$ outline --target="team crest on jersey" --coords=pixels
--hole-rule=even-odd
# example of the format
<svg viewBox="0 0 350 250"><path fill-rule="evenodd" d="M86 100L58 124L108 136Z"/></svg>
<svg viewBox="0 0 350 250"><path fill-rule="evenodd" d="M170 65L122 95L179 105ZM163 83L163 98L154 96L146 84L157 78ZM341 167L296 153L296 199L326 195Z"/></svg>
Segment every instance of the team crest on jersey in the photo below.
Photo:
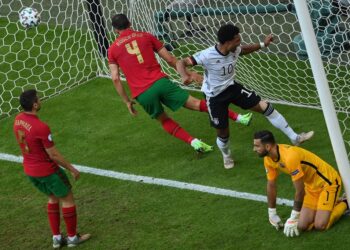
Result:
<svg viewBox="0 0 350 250"><path fill-rule="evenodd" d="M290 174L293 176L297 175L299 172L298 168L297 170L294 171Z"/></svg>
<svg viewBox="0 0 350 250"><path fill-rule="evenodd" d="M285 164L281 162L278 163L280 168L285 168Z"/></svg>

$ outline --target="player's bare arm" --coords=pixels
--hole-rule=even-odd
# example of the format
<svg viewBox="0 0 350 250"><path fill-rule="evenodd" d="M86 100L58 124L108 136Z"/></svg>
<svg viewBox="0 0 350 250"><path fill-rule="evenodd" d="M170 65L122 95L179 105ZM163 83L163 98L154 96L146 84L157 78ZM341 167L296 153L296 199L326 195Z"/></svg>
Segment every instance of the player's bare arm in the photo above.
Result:
<svg viewBox="0 0 350 250"><path fill-rule="evenodd" d="M54 145L53 147L47 148L45 148L45 149L49 156L51 160L52 160L69 171L70 171L75 180L79 179L80 175L79 171L65 159L61 154L56 148Z"/></svg>
<svg viewBox="0 0 350 250"><path fill-rule="evenodd" d="M268 206L268 212L269 220L270 224L278 230L282 228L283 228L283 223L281 219L277 213L276 204L277 192L276 181L274 180L268 180L267 186Z"/></svg>
<svg viewBox="0 0 350 250"><path fill-rule="evenodd" d="M179 73L181 75L182 81L185 85L189 84L193 82L200 83L203 81L203 77L199 74L196 72L187 70L186 66L192 66L192 64L188 65L185 65L185 66L181 68L181 74L177 66L178 64L181 60L177 60L177 58L172 55L167 49L163 47L163 48L158 51L159 56L164 60L172 67L176 69Z"/></svg>
<svg viewBox="0 0 350 250"><path fill-rule="evenodd" d="M128 109L130 113L131 114L135 116L137 113L133 106L135 103L134 101L130 100L130 99L126 93L126 92L122 83L120 79L119 66L115 64L109 64L110 71L112 80L116 90L123 101L127 106Z"/></svg>
<svg viewBox="0 0 350 250"><path fill-rule="evenodd" d="M188 71L186 68L190 66L193 66L193 62L190 57L188 57L177 61L176 68L182 79L182 83L186 85L191 84L189 83L195 82L198 84L202 84L203 80L203 76L193 71Z"/></svg>
<svg viewBox="0 0 350 250"><path fill-rule="evenodd" d="M304 188L304 184L303 177L302 177L295 181L293 181L293 184L295 188L295 193L293 209L294 210L299 212L301 210L304 198L305 192Z"/></svg>
<svg viewBox="0 0 350 250"><path fill-rule="evenodd" d="M176 57L171 54L164 46L163 48L162 48L158 51L158 55L165 61L167 62L167 64L175 69L176 69L176 65L177 61Z"/></svg>
<svg viewBox="0 0 350 250"><path fill-rule="evenodd" d="M182 83L186 85L190 83L191 79L190 74L189 76L187 69L185 69L189 66L193 66L193 62L191 61L189 57L182 59L176 62L176 68L181 77L182 81Z"/></svg>
<svg viewBox="0 0 350 250"><path fill-rule="evenodd" d="M277 191L277 187L276 180L268 180L267 184L267 188L268 206L270 208L276 208L276 203Z"/></svg>
<svg viewBox="0 0 350 250"><path fill-rule="evenodd" d="M167 65L169 65L178 71L181 76L182 80L184 84L189 84L191 81L191 76L190 72L186 69L186 66L190 66L191 65L187 65L183 67L181 67L181 73L179 70L177 66L178 64L181 60L177 60L167 49L163 47L163 48L158 51L159 56L169 64Z"/></svg>
<svg viewBox="0 0 350 250"><path fill-rule="evenodd" d="M262 49L260 43L255 43L257 44L241 45L242 51L240 55L244 55L249 54L258 50ZM272 34L268 34L270 35L266 36L263 43L264 43L264 47L268 47L272 42L273 40L273 36Z"/></svg>

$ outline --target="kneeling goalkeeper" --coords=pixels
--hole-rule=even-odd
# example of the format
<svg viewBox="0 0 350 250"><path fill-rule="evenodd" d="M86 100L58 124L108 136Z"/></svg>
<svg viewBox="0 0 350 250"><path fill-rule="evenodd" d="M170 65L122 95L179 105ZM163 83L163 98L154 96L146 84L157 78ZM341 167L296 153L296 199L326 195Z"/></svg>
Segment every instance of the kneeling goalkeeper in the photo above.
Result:
<svg viewBox="0 0 350 250"><path fill-rule="evenodd" d="M331 166L316 155L311 152L299 147L276 143L273 134L269 131L260 131L255 133L254 138L254 150L260 157L264 157L264 164L267 175L267 181L268 211L270 223L278 229L283 227L280 217L276 214L276 200L277 192L276 181L279 170L290 175L295 189L294 205L290 217L284 225L284 234L289 237L298 236L300 231L310 230L314 228L317 230L327 230L341 217L348 208L347 200L338 200L341 189L341 179L337 171Z"/></svg>

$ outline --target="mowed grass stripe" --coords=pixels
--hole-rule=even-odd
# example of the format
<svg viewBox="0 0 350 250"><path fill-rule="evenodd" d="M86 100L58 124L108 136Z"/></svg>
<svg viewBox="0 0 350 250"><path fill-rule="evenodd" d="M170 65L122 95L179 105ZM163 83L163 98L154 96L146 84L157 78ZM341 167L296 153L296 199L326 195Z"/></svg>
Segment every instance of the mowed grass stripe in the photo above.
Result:
<svg viewBox="0 0 350 250"><path fill-rule="evenodd" d="M181 189L190 190L213 194L218 195L231 197L263 202L267 202L267 198L266 196L232 190L202 185L159 178L124 173L115 171L107 170L80 165L74 164L74 165L80 172L117 179L150 184L171 187ZM22 157L8 154L4 153L0 153L0 159L2 160L19 163L22 163L23 159ZM293 206L293 201L287 199L279 198L277 200L277 204L283 205Z"/></svg>

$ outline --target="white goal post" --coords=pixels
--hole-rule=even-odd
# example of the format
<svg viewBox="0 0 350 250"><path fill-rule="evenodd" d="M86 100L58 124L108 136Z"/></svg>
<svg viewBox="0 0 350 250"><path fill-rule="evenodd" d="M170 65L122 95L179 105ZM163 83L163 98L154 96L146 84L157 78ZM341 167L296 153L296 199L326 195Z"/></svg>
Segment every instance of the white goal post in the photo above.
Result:
<svg viewBox="0 0 350 250"><path fill-rule="evenodd" d="M316 38L315 33L311 32L313 28L312 22L308 11L308 7L305 0L296 0L294 1L299 20L303 36L305 40L306 49L308 54L318 92L320 96L320 100L323 112L330 137L338 168L342 177L345 190L347 196L347 200L350 200L350 166L341 132L333 102L331 93L321 57Z"/></svg>
<svg viewBox="0 0 350 250"><path fill-rule="evenodd" d="M269 47L240 59L237 70L237 79L260 94L264 98L273 102L323 110L337 163L342 175L349 195L350 118L350 5L348 0L224 0L220 1L214 0L56 0L50 1L28 0L2 0L0 11L0 30L2 37L0 44L0 119L20 111L17 98L20 92L31 87L37 88L42 96L46 98L59 94L98 76L108 76L109 72L105 57L108 46L115 38L110 19L115 13L124 13L129 16L134 28L152 33L165 43L166 47L179 58L187 56L216 43L216 32L221 23L232 22L240 28L243 43L260 43L267 34L273 33L275 37L274 43ZM18 22L18 12L25 7L34 7L41 13L41 24L36 28L25 30ZM179 74L161 62L164 71L174 80L179 82ZM198 90L197 86L189 86L194 90Z"/></svg>

